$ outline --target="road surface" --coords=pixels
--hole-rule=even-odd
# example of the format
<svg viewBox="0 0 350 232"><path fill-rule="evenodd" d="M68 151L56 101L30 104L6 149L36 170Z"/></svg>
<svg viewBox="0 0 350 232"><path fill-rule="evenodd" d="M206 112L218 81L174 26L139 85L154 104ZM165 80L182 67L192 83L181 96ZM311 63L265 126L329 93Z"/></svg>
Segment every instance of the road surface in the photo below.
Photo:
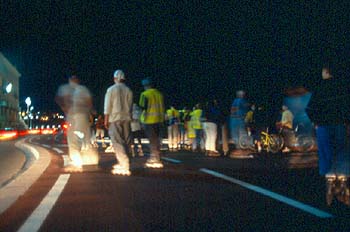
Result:
<svg viewBox="0 0 350 232"><path fill-rule="evenodd" d="M349 208L335 201L331 207L327 206L325 200L325 184L323 178L319 177L317 168L295 169L287 169L281 166L277 158L265 157L250 159L232 159L227 157L211 158L198 153L180 152L165 152L163 159L165 165L164 169L147 169L143 167L146 157L131 158L132 175L128 177L111 175L110 170L115 161L113 154L100 152L100 165L85 167L83 173L67 173L64 169L64 156L68 154L66 145L52 143L51 139L43 136L33 140L33 142L45 147L52 155L51 163L42 175L22 197L5 212L0 215L0 231L166 231L325 231L350 231L350 212Z"/></svg>

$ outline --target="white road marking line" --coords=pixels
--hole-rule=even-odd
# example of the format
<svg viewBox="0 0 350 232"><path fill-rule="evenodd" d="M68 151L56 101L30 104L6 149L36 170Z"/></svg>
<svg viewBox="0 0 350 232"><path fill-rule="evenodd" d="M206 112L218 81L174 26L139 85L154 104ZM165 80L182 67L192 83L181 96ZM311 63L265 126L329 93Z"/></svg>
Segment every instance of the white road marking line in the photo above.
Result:
<svg viewBox="0 0 350 232"><path fill-rule="evenodd" d="M65 167L70 163L70 159L68 155L63 155L62 158L63 156L64 166Z"/></svg>
<svg viewBox="0 0 350 232"><path fill-rule="evenodd" d="M70 174L62 174L62 176L61 174L53 187L52 187L50 191L41 202L40 204L33 212L30 216L21 227L18 231L21 232L27 232L29 231L34 232L38 231L58 199L62 192L70 177Z"/></svg>
<svg viewBox="0 0 350 232"><path fill-rule="evenodd" d="M68 147L68 145L66 144L56 144L56 146L61 147Z"/></svg>
<svg viewBox="0 0 350 232"><path fill-rule="evenodd" d="M181 161L179 160L174 159L165 157L161 157L162 160L163 158L163 160L175 163L181 163Z"/></svg>
<svg viewBox="0 0 350 232"><path fill-rule="evenodd" d="M60 154L61 154L65 153L61 150L57 148L53 148L53 150Z"/></svg>
<svg viewBox="0 0 350 232"><path fill-rule="evenodd" d="M44 144L40 145L46 148L50 148L51 150L51 146Z"/></svg>
<svg viewBox="0 0 350 232"><path fill-rule="evenodd" d="M287 197L281 195L251 184L242 181L222 174L205 168L201 168L200 171L213 176L226 180L232 183L234 183L251 190L256 192L274 199L281 202L309 213L321 218L330 218L334 217L333 215L313 207L297 201Z"/></svg>

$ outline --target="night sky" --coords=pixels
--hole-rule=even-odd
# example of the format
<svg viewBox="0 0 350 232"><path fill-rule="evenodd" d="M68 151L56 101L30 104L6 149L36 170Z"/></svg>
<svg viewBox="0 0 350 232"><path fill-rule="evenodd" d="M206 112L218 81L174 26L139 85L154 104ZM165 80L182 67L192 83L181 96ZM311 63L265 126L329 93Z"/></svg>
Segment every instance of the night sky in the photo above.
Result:
<svg viewBox="0 0 350 232"><path fill-rule="evenodd" d="M281 105L283 92L286 88L296 86L305 86L311 89L317 87L322 65L329 62L336 67L337 75L348 78L349 70L349 25L350 1L283 1L279 3L268 1L99 1L15 1L0 1L0 50L17 68L21 74L20 95L22 103L27 96L31 96L35 108L39 110L58 110L53 98L59 85L66 82L67 75L74 73L80 76L83 82L93 93L96 110L102 112L104 95L108 86L112 84L112 76L115 69L119 68L124 70L128 79L127 83L134 92L136 101L142 89L140 82L144 76L153 77L155 83L165 95L167 104L174 104L179 107L186 105L191 107L197 102L212 98L220 99L228 108L237 89L246 89L250 100L262 104Z"/></svg>

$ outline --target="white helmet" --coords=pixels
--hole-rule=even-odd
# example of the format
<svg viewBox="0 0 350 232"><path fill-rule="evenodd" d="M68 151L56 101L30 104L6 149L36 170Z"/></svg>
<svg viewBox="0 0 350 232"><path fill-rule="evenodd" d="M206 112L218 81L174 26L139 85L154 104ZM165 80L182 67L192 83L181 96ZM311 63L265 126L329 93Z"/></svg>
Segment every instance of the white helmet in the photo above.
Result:
<svg viewBox="0 0 350 232"><path fill-rule="evenodd" d="M125 76L123 71L121 70L116 70L114 73L114 77L117 81L124 80L125 80Z"/></svg>

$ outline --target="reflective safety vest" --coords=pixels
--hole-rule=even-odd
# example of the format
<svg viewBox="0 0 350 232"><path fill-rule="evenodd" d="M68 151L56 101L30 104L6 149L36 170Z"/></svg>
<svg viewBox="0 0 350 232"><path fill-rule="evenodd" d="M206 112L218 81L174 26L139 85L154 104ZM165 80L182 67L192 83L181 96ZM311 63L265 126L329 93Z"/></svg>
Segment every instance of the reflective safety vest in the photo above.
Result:
<svg viewBox="0 0 350 232"><path fill-rule="evenodd" d="M187 137L190 139L192 139L196 137L195 129L193 128L192 123L190 120L187 125Z"/></svg>
<svg viewBox="0 0 350 232"><path fill-rule="evenodd" d="M147 103L147 109L144 109L141 115L140 121L144 124L153 124L160 123L164 122L164 105L163 98L162 94L156 89L152 88L148 89L141 93L139 104L142 108L146 108L146 101Z"/></svg>
<svg viewBox="0 0 350 232"><path fill-rule="evenodd" d="M193 129L202 129L202 125L201 121L202 111L201 109L197 109L195 110L190 114L191 116L191 124Z"/></svg>
<svg viewBox="0 0 350 232"><path fill-rule="evenodd" d="M174 124L179 122L179 113L176 109L172 108L171 108L166 111L167 115L168 123L170 125L174 125Z"/></svg>

